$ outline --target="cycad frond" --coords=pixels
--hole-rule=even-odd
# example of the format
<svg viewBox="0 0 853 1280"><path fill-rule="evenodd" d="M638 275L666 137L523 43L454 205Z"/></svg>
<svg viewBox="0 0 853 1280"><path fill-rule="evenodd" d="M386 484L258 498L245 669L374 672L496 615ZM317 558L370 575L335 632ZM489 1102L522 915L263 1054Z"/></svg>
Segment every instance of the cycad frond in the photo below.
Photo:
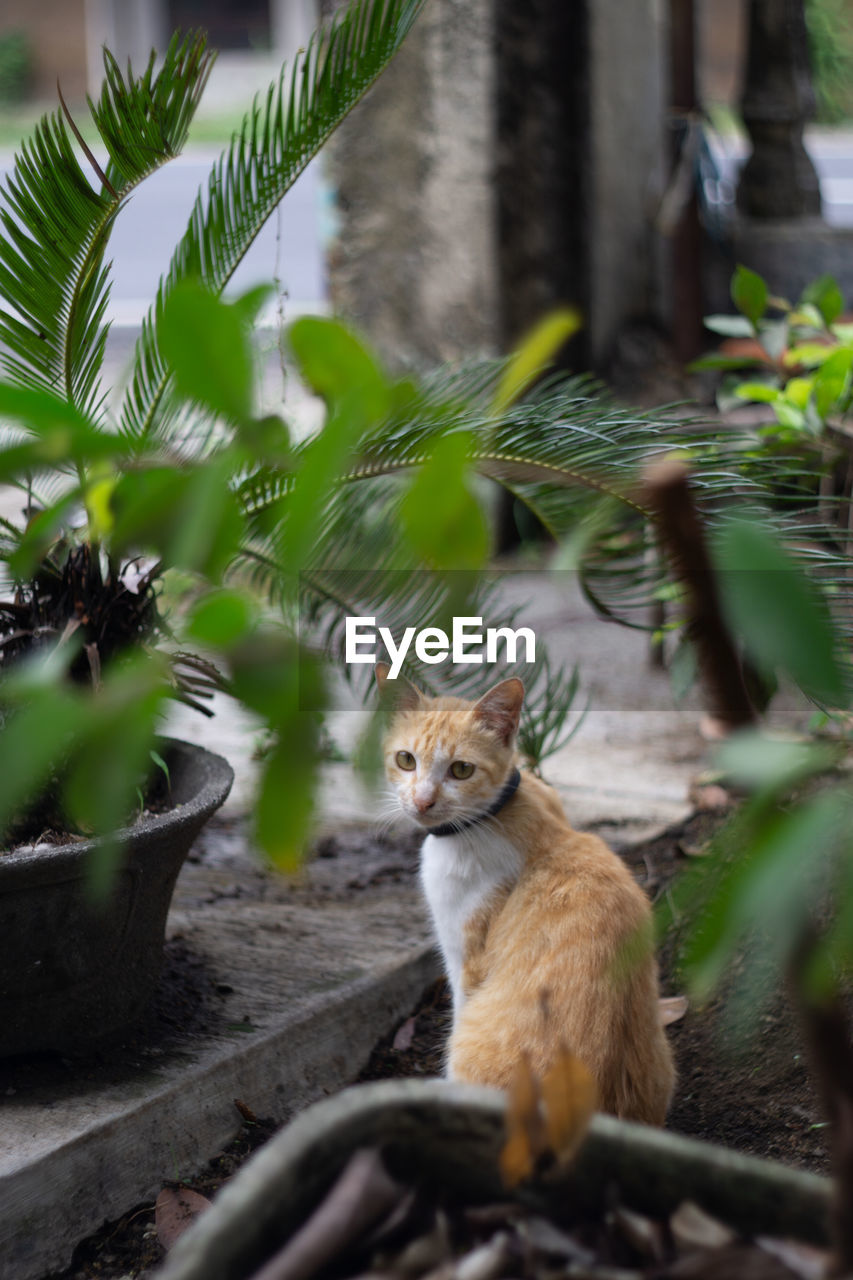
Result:
<svg viewBox="0 0 853 1280"><path fill-rule="evenodd" d="M852 629L850 558L827 499L818 495L816 481L796 449L771 452L747 432L684 417L684 411L670 408L641 414L618 405L588 379L559 377L547 381L497 423L489 410L502 367L492 360L462 370L440 370L401 418L377 425L359 443L350 467L342 474L325 518L325 534L316 547L317 564L394 568L400 542L388 536L406 480L429 456L437 433L463 431L472 439L471 466L515 494L557 542L573 536L585 523L591 528L578 559L583 589L600 614L644 628L654 625L650 607L673 590L667 569L657 552L652 517L641 490L643 467L660 454L676 452L687 462L699 506L710 528L731 514L758 516L796 547L811 571L827 585L843 628ZM254 534L269 540L270 523L285 514L293 474L268 470L245 479L240 496ZM598 519L602 498L608 505L608 519ZM275 572L275 554L271 550L265 571Z"/></svg>
<svg viewBox="0 0 853 1280"><path fill-rule="evenodd" d="M284 67L277 86L271 86L264 101L255 103L228 149L214 166L205 191L199 194L187 228L145 323L137 346L134 377L121 413L122 428L137 440L168 427L171 412L163 397L171 374L158 344L158 325L165 299L179 281L195 276L217 294L223 289L280 200L348 112L365 93L396 52L422 8L425 0L356 0L327 30L315 32L304 54L296 58L288 76Z"/></svg>
<svg viewBox="0 0 853 1280"><path fill-rule="evenodd" d="M98 381L107 331L104 316L109 294L108 268L104 263L104 252L116 214L137 184L180 151L213 60L201 35L172 40L159 71L154 75L154 55L141 77L123 76L113 56L105 51L105 80L98 103L89 100L90 112L108 155L105 173L87 149L97 183L93 185L79 161L61 111L44 117L22 148L5 188L5 206L0 213L6 236L0 240L0 287L5 305L0 312L0 338L9 350L2 358L8 376L18 384L40 387L65 397L83 411L96 414L102 404Z"/></svg>

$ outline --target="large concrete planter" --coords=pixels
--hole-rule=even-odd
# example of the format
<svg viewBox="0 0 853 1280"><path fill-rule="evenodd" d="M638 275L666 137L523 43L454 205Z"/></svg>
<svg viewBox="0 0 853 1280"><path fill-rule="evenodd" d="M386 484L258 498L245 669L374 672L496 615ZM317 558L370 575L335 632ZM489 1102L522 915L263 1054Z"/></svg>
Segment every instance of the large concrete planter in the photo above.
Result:
<svg viewBox="0 0 853 1280"><path fill-rule="evenodd" d="M33 852L0 854L0 1056L39 1051L84 1053L130 1029L148 1004L160 971L167 913L179 870L199 830L228 796L234 773L224 759L193 745L169 739L160 746L169 763L172 809L146 818L118 834L123 852L108 902L94 905L87 891L87 862L93 842L72 844Z"/></svg>
<svg viewBox="0 0 853 1280"><path fill-rule="evenodd" d="M498 1091L437 1081L398 1080L354 1087L305 1111L250 1160L195 1225L178 1242L157 1280L245 1280L302 1224L355 1151L364 1146L381 1148L390 1170L405 1179L425 1180L469 1198L508 1198L499 1180L497 1158L504 1141L505 1098ZM667 1213L689 1199L742 1230L760 1234L794 1236L824 1244L831 1186L826 1179L652 1128L597 1115L575 1162L557 1179L523 1188L524 1202L541 1211L569 1203L580 1208L599 1209L616 1184L622 1204L649 1213Z"/></svg>

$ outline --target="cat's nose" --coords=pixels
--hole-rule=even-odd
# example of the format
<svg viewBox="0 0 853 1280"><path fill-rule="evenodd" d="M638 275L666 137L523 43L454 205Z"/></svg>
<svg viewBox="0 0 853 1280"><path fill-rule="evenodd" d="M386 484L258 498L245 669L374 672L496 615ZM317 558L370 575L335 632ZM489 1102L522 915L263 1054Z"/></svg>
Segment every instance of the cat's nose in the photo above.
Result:
<svg viewBox="0 0 853 1280"><path fill-rule="evenodd" d="M420 813L425 813L434 806L436 799L435 793L430 793L426 795L416 796L414 799L415 806Z"/></svg>

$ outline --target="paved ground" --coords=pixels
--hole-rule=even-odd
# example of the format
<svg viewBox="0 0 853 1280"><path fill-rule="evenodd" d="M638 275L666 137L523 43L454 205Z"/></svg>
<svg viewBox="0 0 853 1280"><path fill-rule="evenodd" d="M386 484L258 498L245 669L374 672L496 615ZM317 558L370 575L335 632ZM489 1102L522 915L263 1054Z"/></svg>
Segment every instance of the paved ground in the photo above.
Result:
<svg viewBox="0 0 853 1280"><path fill-rule="evenodd" d="M189 993L168 964L163 998L190 1027L150 1049L143 1043L111 1066L15 1062L0 1068L0 1277L32 1280L66 1261L76 1239L157 1192L162 1177L187 1174L215 1153L240 1122L232 1102L238 1097L258 1114L284 1117L356 1076L375 1038L402 1016L437 969L413 875L414 855L364 835L374 822L377 802L356 785L348 763L327 766L320 806L321 827L339 834L296 883L266 873L247 844L245 814L251 803L253 726L224 705L214 721L183 721L178 730L227 754L238 774L232 797L183 870L168 927L170 955L189 966ZM548 766L576 824L600 828L617 841L646 834L688 813L687 788L706 760L695 706L673 710L666 675L649 669L643 636L595 620L567 579L526 578L532 601L522 620L551 642L554 656L580 665L592 706L579 734ZM342 702L330 725L345 746L356 734L363 715Z"/></svg>

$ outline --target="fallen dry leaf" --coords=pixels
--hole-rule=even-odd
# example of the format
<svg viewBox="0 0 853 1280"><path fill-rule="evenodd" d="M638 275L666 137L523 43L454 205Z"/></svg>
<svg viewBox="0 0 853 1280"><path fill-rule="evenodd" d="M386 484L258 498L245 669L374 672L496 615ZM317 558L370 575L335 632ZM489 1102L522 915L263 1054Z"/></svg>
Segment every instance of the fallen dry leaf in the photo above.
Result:
<svg viewBox="0 0 853 1280"><path fill-rule="evenodd" d="M671 1216L669 1224L674 1243L680 1252L696 1250L713 1250L720 1249L735 1242L736 1236L735 1232L691 1201L684 1201Z"/></svg>
<svg viewBox="0 0 853 1280"><path fill-rule="evenodd" d="M357 1149L336 1181L314 1211L282 1246L253 1276L253 1280L307 1280L338 1255L348 1249L368 1231L389 1215L405 1195L405 1189L390 1177L378 1152L368 1149Z"/></svg>
<svg viewBox="0 0 853 1280"><path fill-rule="evenodd" d="M822 1280L829 1272L831 1258L828 1251L797 1241L764 1237L755 1238L755 1243L766 1252L777 1258L795 1274L805 1280Z"/></svg>
<svg viewBox="0 0 853 1280"><path fill-rule="evenodd" d="M733 802L730 792L718 784L695 785L689 789L688 797L691 803L699 810L719 810L729 808Z"/></svg>
<svg viewBox="0 0 853 1280"><path fill-rule="evenodd" d="M660 1263L664 1257L664 1234L660 1223L644 1215L619 1205L608 1217L608 1221L622 1239L626 1241L634 1252L647 1261Z"/></svg>
<svg viewBox="0 0 853 1280"><path fill-rule="evenodd" d="M499 1232L489 1241L476 1247L456 1261L454 1271L456 1280L494 1280L505 1271L512 1255L509 1234Z"/></svg>
<svg viewBox="0 0 853 1280"><path fill-rule="evenodd" d="M679 841L677 846L680 853L689 858L697 858L709 856L713 851L713 842L709 840L698 844L694 844L684 841Z"/></svg>
<svg viewBox="0 0 853 1280"><path fill-rule="evenodd" d="M211 1206L210 1200L189 1188L164 1188L159 1194L155 1203L155 1226L159 1242L167 1251L171 1249L176 1241L201 1213Z"/></svg>
<svg viewBox="0 0 853 1280"><path fill-rule="evenodd" d="M532 1214L523 1218L517 1225L517 1233L526 1246L536 1254L566 1262L589 1266L594 1264L596 1257L595 1253L545 1217Z"/></svg>
<svg viewBox="0 0 853 1280"><path fill-rule="evenodd" d="M659 999L659 1013L661 1025L667 1026L679 1021L684 1017L690 1005L686 996L675 996L673 997L663 997Z"/></svg>
<svg viewBox="0 0 853 1280"><path fill-rule="evenodd" d="M392 1045L393 1050L398 1051L406 1051L411 1047L415 1033L416 1023L415 1017L409 1017L399 1028L396 1033L393 1040Z"/></svg>

